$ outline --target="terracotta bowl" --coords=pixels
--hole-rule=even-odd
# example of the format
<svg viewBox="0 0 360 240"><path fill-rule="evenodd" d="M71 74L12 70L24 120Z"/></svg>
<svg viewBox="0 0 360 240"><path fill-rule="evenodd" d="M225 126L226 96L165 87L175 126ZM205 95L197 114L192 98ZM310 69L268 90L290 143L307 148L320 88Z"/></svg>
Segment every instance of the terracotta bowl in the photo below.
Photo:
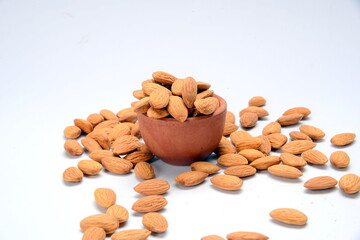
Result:
<svg viewBox="0 0 360 240"><path fill-rule="evenodd" d="M145 114L138 114L138 118L141 135L144 141L152 152L160 159L167 163L174 165L188 165L194 162L206 159L215 149L218 145L222 137L224 128L227 108L227 104L224 99L216 95L213 95L220 100L220 106L213 115L189 118L184 122L180 122L172 118L155 119L147 117Z"/></svg>

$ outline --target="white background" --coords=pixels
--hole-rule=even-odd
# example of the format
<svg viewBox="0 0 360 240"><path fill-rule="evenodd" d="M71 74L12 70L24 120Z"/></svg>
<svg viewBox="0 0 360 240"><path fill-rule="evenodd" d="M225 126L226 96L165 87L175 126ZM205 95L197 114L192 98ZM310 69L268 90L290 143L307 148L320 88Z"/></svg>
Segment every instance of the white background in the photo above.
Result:
<svg viewBox="0 0 360 240"><path fill-rule="evenodd" d="M133 90L139 88L141 81L151 77L152 71L163 70L180 77L191 76L198 80L212 83L212 89L228 101L228 109L236 113L247 105L248 98L260 94L269 101L265 107L271 114L249 132L258 136L266 123L277 119L285 109L297 106L308 106L313 112L305 123L321 127L326 133L325 140L319 141L317 148L328 156L337 149L330 144L330 137L339 132L354 132L359 134L360 70L360 2L347 0L288 1L284 0L226 1L118 1L70 0L54 1L0 0L0 93L1 125L0 144L1 148L0 201L0 239L81 239L80 220L87 216L105 211L94 203L93 192L97 187L109 187L115 190L118 196L117 202L130 210L130 219L121 229L142 228L141 215L131 211L131 205L140 196L131 189L140 181L132 174L121 176L101 172L97 177L87 177L79 184L67 184L62 181L62 173L65 168L76 165L78 160L88 158L85 154L80 157L70 157L64 153L62 130L76 118L85 118L90 114L105 108L115 112L130 105ZM360 174L359 141L345 148L351 158L351 165L345 170L334 169L329 163L323 167L307 166L300 180L286 180L270 176L266 171L245 179L242 189L236 192L221 191L212 187L208 179L201 185L189 189L174 185L173 177L189 168L170 166L159 160L154 162L157 177L170 180L171 190L165 195L169 203L161 213L169 220L169 229L165 234L152 235L148 239L198 239L209 234L217 234L223 237L233 231L258 231L276 240L294 239L360 240L360 194L345 195L337 188L320 192L305 191L302 184L309 178L327 174L338 179L346 173ZM303 227L290 227L270 220L269 211L280 207L293 207L308 214L308 224ZM298 125L282 130L286 134L297 129Z"/></svg>

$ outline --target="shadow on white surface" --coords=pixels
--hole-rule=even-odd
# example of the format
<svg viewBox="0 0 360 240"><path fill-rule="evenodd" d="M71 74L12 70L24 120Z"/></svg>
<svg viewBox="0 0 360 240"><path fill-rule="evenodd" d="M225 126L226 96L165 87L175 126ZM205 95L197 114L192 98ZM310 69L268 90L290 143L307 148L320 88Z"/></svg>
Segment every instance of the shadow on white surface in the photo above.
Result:
<svg viewBox="0 0 360 240"><path fill-rule="evenodd" d="M281 177L270 174L269 173L269 177L272 179L283 182L290 183L301 183L302 181L301 179L297 178L293 179Z"/></svg>
<svg viewBox="0 0 360 240"><path fill-rule="evenodd" d="M329 194L336 191L337 191L341 190L336 187L332 187L334 188L320 190L316 190L304 189L304 193L307 194L314 195Z"/></svg>
<svg viewBox="0 0 360 240"><path fill-rule="evenodd" d="M303 225L294 225L288 224L278 221L274 219L270 219L271 222L280 226L286 227L287 228L298 229L302 229L306 228L307 224Z"/></svg>
<svg viewBox="0 0 360 240"><path fill-rule="evenodd" d="M227 190L221 189L213 185L210 185L211 188L221 193L232 195L238 195L242 193L240 192L244 191L240 188L239 190Z"/></svg>

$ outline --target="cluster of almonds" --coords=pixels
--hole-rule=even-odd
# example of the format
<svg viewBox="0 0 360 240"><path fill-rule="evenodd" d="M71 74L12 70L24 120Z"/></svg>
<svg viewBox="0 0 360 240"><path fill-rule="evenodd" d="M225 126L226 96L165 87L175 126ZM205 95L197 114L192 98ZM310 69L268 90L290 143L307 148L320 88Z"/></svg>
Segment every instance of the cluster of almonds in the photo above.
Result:
<svg viewBox="0 0 360 240"><path fill-rule="evenodd" d="M142 217L142 222L145 228L146 229L138 229L122 230L114 233L120 226L123 223L127 221L129 217L129 213L127 209L120 205L116 205L116 194L112 189L106 188L99 188L95 190L94 195L95 201L102 207L107 209L105 213L101 214L92 215L85 218L80 222L80 227L84 232L82 240L104 240L107 234L111 234L111 240L127 240L132 239L139 240L146 239L152 232L157 233L161 233L166 231L168 227L168 222L164 216L156 212L162 209L167 205L167 200L161 195L168 191L170 187L169 183L167 181L160 179L152 179L141 182L133 189L138 193L145 196L133 203L132 210L141 213L145 213Z"/></svg>
<svg viewBox="0 0 360 240"><path fill-rule="evenodd" d="M153 78L142 82L142 89L133 91L133 96L140 100L132 103L135 112L140 113L146 113L148 117L155 118L160 118L171 117L183 123L189 117L193 117L203 115L209 115L215 112L219 105L219 100L215 97L213 97L213 90L208 90L211 86L209 83L197 81L192 77L188 77L181 79L165 72L157 71L152 74Z"/></svg>

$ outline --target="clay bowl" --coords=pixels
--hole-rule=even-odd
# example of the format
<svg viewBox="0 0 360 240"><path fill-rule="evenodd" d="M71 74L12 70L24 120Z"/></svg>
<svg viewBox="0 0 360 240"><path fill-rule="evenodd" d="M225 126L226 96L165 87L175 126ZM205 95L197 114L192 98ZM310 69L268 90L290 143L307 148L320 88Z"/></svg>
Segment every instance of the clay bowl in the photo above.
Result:
<svg viewBox="0 0 360 240"><path fill-rule="evenodd" d="M222 137L224 128L227 108L227 104L224 99L216 95L213 96L219 99L220 105L214 114L207 116L202 116L189 118L184 122L180 122L172 118L155 119L147 117L146 114L138 114L138 120L141 134L144 141L152 152L160 159L167 163L180 166L183 165L188 165L196 161L200 161L206 159L215 149L218 145Z"/></svg>

